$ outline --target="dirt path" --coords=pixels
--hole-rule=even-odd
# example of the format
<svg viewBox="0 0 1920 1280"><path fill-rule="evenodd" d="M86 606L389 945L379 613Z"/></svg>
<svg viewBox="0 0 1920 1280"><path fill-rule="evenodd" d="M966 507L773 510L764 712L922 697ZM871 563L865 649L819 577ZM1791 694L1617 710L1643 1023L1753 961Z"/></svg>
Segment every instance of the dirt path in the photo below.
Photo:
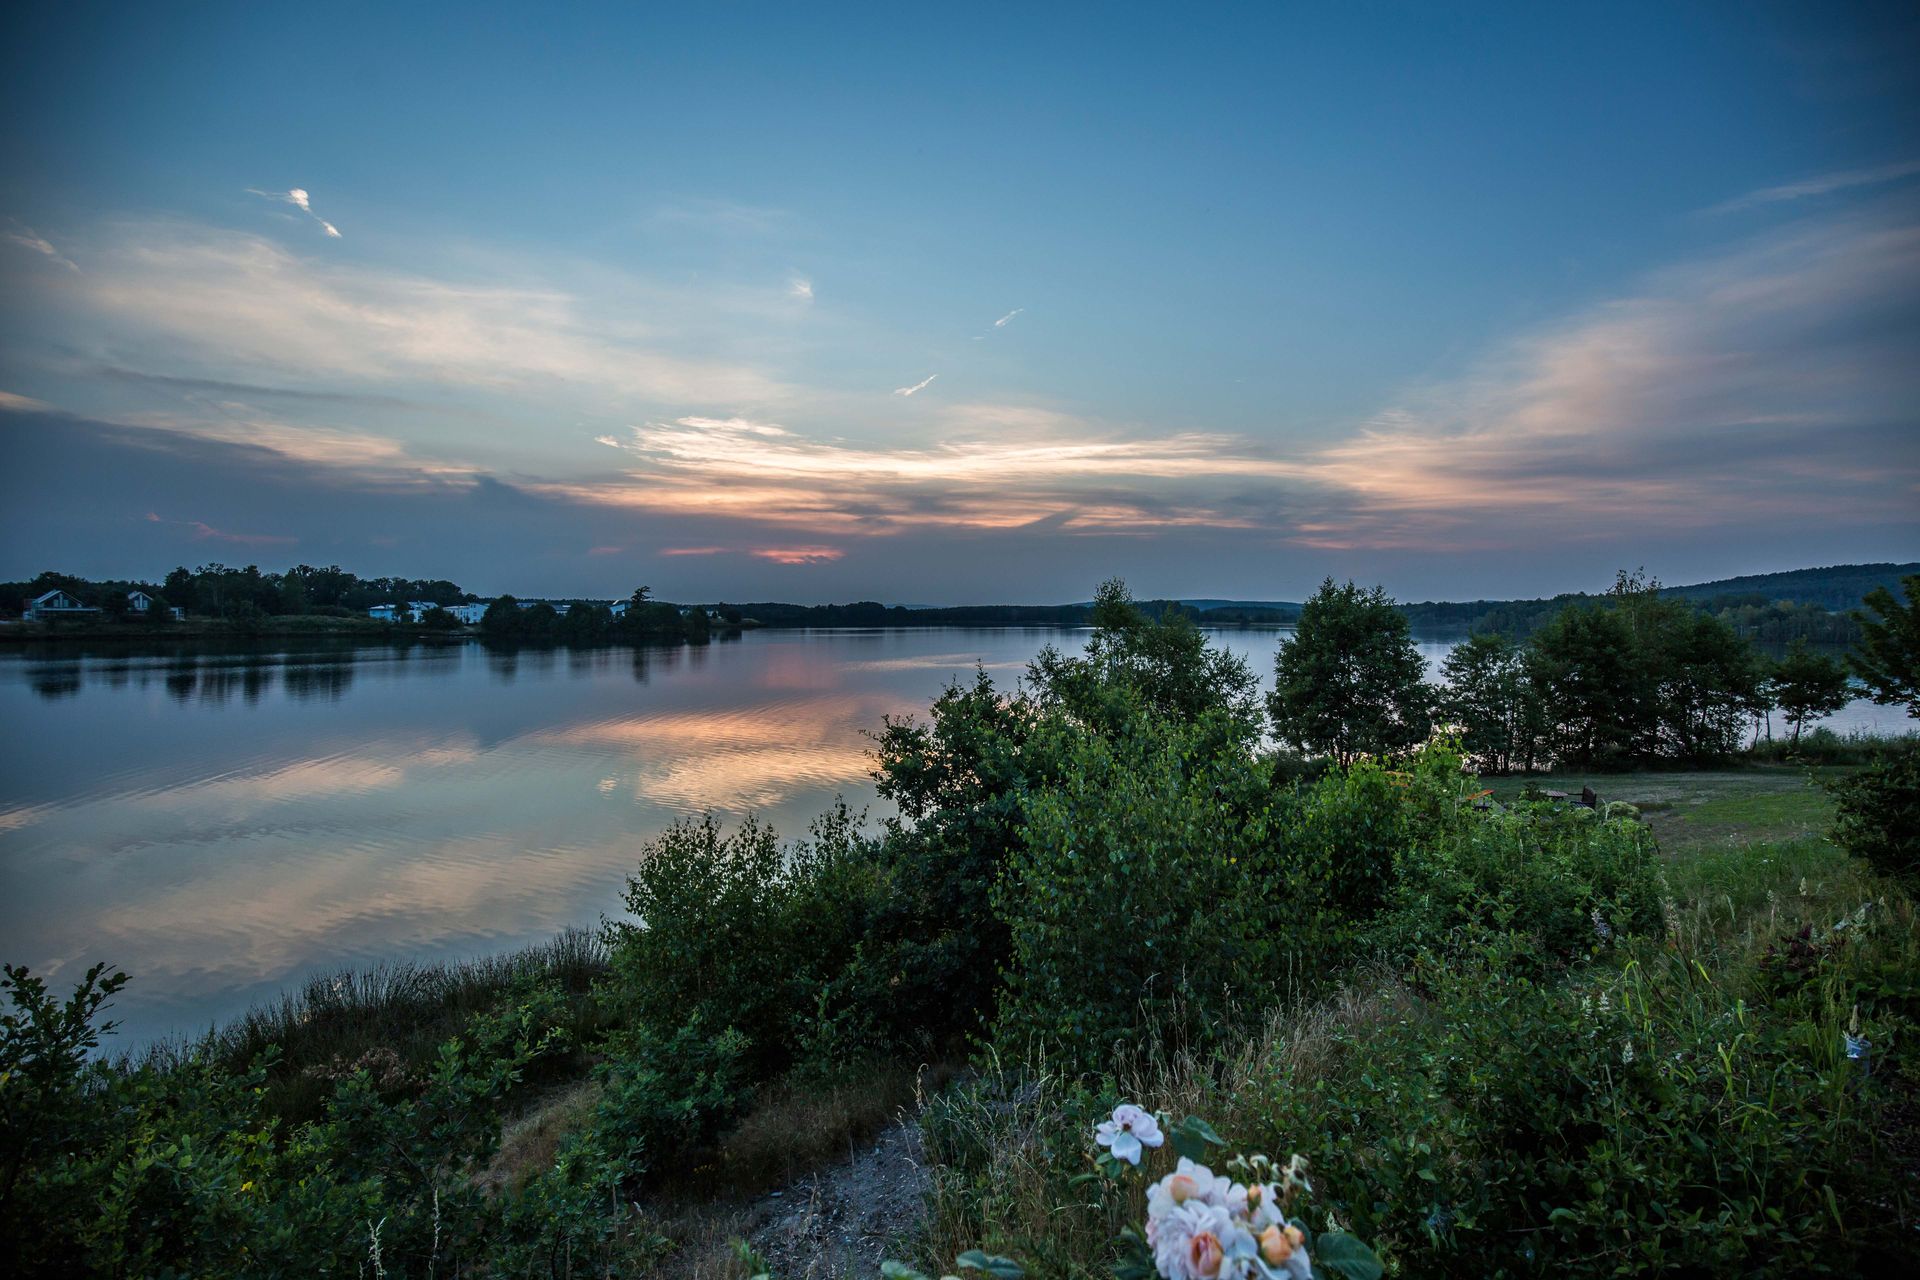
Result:
<svg viewBox="0 0 1920 1280"><path fill-rule="evenodd" d="M783 1280L836 1280L840 1277L875 1277L892 1241L909 1234L920 1224L927 1181L917 1122L905 1117L882 1132L872 1144L840 1162L758 1200L754 1206L756 1221L749 1240L771 1262L773 1274Z"/></svg>

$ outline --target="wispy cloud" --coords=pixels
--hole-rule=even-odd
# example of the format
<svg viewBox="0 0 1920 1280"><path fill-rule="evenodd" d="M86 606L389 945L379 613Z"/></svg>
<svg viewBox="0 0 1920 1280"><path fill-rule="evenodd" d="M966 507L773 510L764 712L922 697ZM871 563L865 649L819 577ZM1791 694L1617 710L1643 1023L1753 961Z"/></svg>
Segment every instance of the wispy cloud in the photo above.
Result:
<svg viewBox="0 0 1920 1280"><path fill-rule="evenodd" d="M660 549L657 554L664 557L694 557L724 554L728 548L717 546L696 546L694 547L673 547Z"/></svg>
<svg viewBox="0 0 1920 1280"><path fill-rule="evenodd" d="M809 565L834 561L843 557L844 552L838 548L819 546L801 546L797 547L777 547L752 549L749 555L783 565Z"/></svg>
<svg viewBox="0 0 1920 1280"><path fill-rule="evenodd" d="M15 412L48 412L54 410L54 406L36 399L0 390L0 411Z"/></svg>
<svg viewBox="0 0 1920 1280"><path fill-rule="evenodd" d="M1817 510L1826 521L1870 525L1909 521L1920 468L1911 412L1920 399L1920 366L1912 360L1912 335L1920 330L1920 217L1828 220L1759 239L1720 257L1654 274L1637 290L1512 343L1473 374L1408 397L1369 423L1352 439L1308 458L1310 476L1345 496L1344 510L1305 534L1323 546L1501 546L1520 538L1587 539L1759 525L1795 512Z"/></svg>
<svg viewBox="0 0 1920 1280"><path fill-rule="evenodd" d="M284 192L262 190L249 188L248 193L291 205L305 213L317 223L328 237L341 239L341 233L333 224L321 217L312 209L309 192L304 189L296 187Z"/></svg>
<svg viewBox="0 0 1920 1280"><path fill-rule="evenodd" d="M630 311L611 316L593 298L555 287L481 283L317 261L262 237L176 224L135 224L112 228L97 251L101 266L85 275L72 301L94 313L89 322L139 342L176 368L210 367L229 378L244 373L339 385L340 380L425 383L497 396L510 388L538 394L549 405L555 393L586 398L602 404L637 398L653 405L760 405L786 393L783 386L751 366L669 350L666 308L680 299L662 299L658 330Z"/></svg>
<svg viewBox="0 0 1920 1280"><path fill-rule="evenodd" d="M1877 166L1833 172L1751 192L1707 209L1707 214L1722 214L1765 205L1820 196L1847 189L1885 184L1920 174L1920 160L1908 160Z"/></svg>
<svg viewBox="0 0 1920 1280"><path fill-rule="evenodd" d="M4 238L13 244L32 251L69 270L77 273L81 270L74 262L60 252L51 242L28 227L21 227L18 231L10 230L4 233Z"/></svg>
<svg viewBox="0 0 1920 1280"><path fill-rule="evenodd" d="M178 520L166 519L153 512L148 512L144 518L150 523L182 527L190 530L196 540L213 540L248 546L290 545L298 542L297 538L289 536L258 534L240 534L224 531L198 520Z"/></svg>
<svg viewBox="0 0 1920 1280"><path fill-rule="evenodd" d="M910 397L929 386L940 375L932 374L918 383L906 387L896 388L892 394L905 397Z"/></svg>
<svg viewBox="0 0 1920 1280"><path fill-rule="evenodd" d="M789 294L796 298L812 302L815 296L813 283L806 278L794 277L789 282Z"/></svg>
<svg viewBox="0 0 1920 1280"><path fill-rule="evenodd" d="M1004 327L1016 317L1024 312L1025 308L1016 308L997 319L994 323L994 328L1000 328Z"/></svg>
<svg viewBox="0 0 1920 1280"><path fill-rule="evenodd" d="M1308 468L1266 456L1244 439L1205 432L1136 438L1096 435L1097 428L1068 416L1019 406L967 405L948 410L949 437L922 448L882 448L811 437L772 423L693 417L635 427L622 447L634 456L636 467L618 481L534 483L535 490L593 504L854 532L887 533L918 525L1006 529L1051 518L1071 530L1182 523L1244 528L1248 513L1222 510L1218 495L1210 502L1197 491L1225 483L1302 477Z"/></svg>

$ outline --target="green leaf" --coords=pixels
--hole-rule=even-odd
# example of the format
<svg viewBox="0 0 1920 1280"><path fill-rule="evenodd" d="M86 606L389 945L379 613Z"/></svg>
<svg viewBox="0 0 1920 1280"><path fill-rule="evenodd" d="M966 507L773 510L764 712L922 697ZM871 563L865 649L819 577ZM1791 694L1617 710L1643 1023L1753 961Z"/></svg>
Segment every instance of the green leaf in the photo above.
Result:
<svg viewBox="0 0 1920 1280"><path fill-rule="evenodd" d="M1208 1145L1225 1146L1225 1140L1205 1121L1195 1116L1189 1116L1173 1128L1171 1135L1176 1152L1198 1163L1206 1153Z"/></svg>
<svg viewBox="0 0 1920 1280"><path fill-rule="evenodd" d="M891 1260L884 1260L880 1266L881 1275L889 1280L930 1280L925 1274L903 1263Z"/></svg>
<svg viewBox="0 0 1920 1280"><path fill-rule="evenodd" d="M961 1253L955 1261L960 1268L981 1271L1000 1280L1016 1280L1024 1275L1024 1268L1012 1259L997 1255L989 1255L977 1249Z"/></svg>
<svg viewBox="0 0 1920 1280"><path fill-rule="evenodd" d="M1352 1235L1336 1232L1319 1234L1315 1239L1311 1254L1311 1261L1318 1266L1332 1270L1352 1280L1380 1280L1384 1270L1383 1264L1369 1247Z"/></svg>

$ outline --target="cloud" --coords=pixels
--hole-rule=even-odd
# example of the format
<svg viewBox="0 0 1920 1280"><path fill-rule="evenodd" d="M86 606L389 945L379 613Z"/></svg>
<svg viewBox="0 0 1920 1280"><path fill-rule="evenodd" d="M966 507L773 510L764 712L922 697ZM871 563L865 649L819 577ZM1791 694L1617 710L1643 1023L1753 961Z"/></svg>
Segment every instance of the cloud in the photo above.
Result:
<svg viewBox="0 0 1920 1280"><path fill-rule="evenodd" d="M659 405L761 404L789 394L784 385L745 365L669 351L668 341L702 341L704 334L682 335L667 307L679 299L660 300L658 334L628 305L613 312L576 293L548 286L470 282L311 260L262 237L178 224L116 226L97 250L101 262L61 304L78 307L89 331L117 344L153 348L143 362L186 374L202 364L231 382L241 372L338 386L341 381L429 383L498 398L511 389L537 398L547 413L557 394L600 404L639 399L648 411Z"/></svg>
<svg viewBox="0 0 1920 1280"><path fill-rule="evenodd" d="M660 549L657 554L664 557L691 557L724 554L727 549L719 546L698 546L696 547L674 547Z"/></svg>
<svg viewBox="0 0 1920 1280"><path fill-rule="evenodd" d="M795 277L789 281L789 292L791 296L811 302L814 298L814 287L811 281L803 278Z"/></svg>
<svg viewBox="0 0 1920 1280"><path fill-rule="evenodd" d="M1309 544L1330 547L1496 547L1522 540L1630 539L1762 525L1789 512L1816 511L1841 524L1909 523L1920 470L1912 413L1920 398L1920 366L1911 357L1920 328L1920 218L1904 216L1819 221L1751 241L1718 257L1652 274L1638 289L1508 344L1469 375L1405 397L1344 442L1307 458L1309 476L1345 496L1347 509L1304 535Z"/></svg>
<svg viewBox="0 0 1920 1280"><path fill-rule="evenodd" d="M249 546L293 545L300 540L291 536L256 534L239 534L222 531L200 520L169 520L149 511L144 518L150 523L182 527L191 530L196 540L214 540Z"/></svg>
<svg viewBox="0 0 1920 1280"><path fill-rule="evenodd" d="M779 547L754 549L748 553L755 557L783 565L808 565L834 561L842 558L844 552L837 548L817 546L801 546L797 547Z"/></svg>
<svg viewBox="0 0 1920 1280"><path fill-rule="evenodd" d="M41 413L54 411L54 407L42 401L8 392L0 391L0 411L30 413Z"/></svg>
<svg viewBox="0 0 1920 1280"><path fill-rule="evenodd" d="M23 227L18 231L8 231L4 233L4 238L14 244L39 254L75 273L79 273L80 269L76 264L60 252L55 246L30 228Z"/></svg>
<svg viewBox="0 0 1920 1280"><path fill-rule="evenodd" d="M248 192L268 199L290 204L305 213L317 223L328 237L340 238L341 234L335 226L314 212L311 206L309 193L304 189L296 187L284 192L270 191L248 188Z"/></svg>
<svg viewBox="0 0 1920 1280"><path fill-rule="evenodd" d="M1017 308L1004 315L994 322L994 328L1000 328L1004 327L1016 317L1024 312L1024 308Z"/></svg>
<svg viewBox="0 0 1920 1280"><path fill-rule="evenodd" d="M911 386L898 388L894 390L893 394L905 397L911 397L931 384L939 375L934 373L920 382Z"/></svg>
<svg viewBox="0 0 1920 1280"><path fill-rule="evenodd" d="M591 504L874 534L921 526L1009 528L1055 518L1068 530L1198 524L1246 528L1248 511L1228 511L1220 486L1298 478L1306 468L1271 457L1240 437L1193 432L1142 438L1095 435L1096 428L1070 416L1023 406L959 405L947 410L946 438L928 447L882 448L815 438L772 424L743 419L684 418L634 427L624 447L636 465L622 480L530 483L532 490Z"/></svg>
<svg viewBox="0 0 1920 1280"><path fill-rule="evenodd" d="M588 548L587 555L597 557L620 554L625 551L625 547L618 545L599 545Z"/></svg>
<svg viewBox="0 0 1920 1280"><path fill-rule="evenodd" d="M1722 214L1765 205L1824 195L1840 190L1894 182L1920 173L1920 160L1909 160L1871 167L1833 172L1778 186L1757 190L1705 210L1707 214Z"/></svg>

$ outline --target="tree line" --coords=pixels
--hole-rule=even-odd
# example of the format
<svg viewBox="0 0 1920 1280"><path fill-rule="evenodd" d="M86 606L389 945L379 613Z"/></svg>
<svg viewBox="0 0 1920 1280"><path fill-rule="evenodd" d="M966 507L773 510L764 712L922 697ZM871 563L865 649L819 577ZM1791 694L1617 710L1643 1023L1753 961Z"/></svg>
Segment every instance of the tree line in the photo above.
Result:
<svg viewBox="0 0 1920 1280"><path fill-rule="evenodd" d="M1793 743L1809 724L1840 709L1852 695L1848 667L1796 639L1781 659L1768 658L1721 617L1699 611L1642 574L1621 572L1605 597L1567 602L1522 641L1494 631L1473 635L1453 649L1442 665L1443 682L1430 683L1412 639L1408 617L1383 591L1327 581L1304 606L1296 632L1279 652L1268 710L1276 737L1305 753L1330 756L1343 766L1360 757L1405 752L1442 724L1453 728L1477 763L1488 772L1528 771L1554 764L1589 766L1700 762L1732 755L1755 725L1770 736L1776 713ZM1883 586L1868 594L1866 602L1882 619L1854 618L1863 645L1851 664L1870 691L1883 687L1888 660L1871 657L1890 642L1878 628L1895 627L1903 608ZM1905 587L1911 602L1920 577L1908 577Z"/></svg>

